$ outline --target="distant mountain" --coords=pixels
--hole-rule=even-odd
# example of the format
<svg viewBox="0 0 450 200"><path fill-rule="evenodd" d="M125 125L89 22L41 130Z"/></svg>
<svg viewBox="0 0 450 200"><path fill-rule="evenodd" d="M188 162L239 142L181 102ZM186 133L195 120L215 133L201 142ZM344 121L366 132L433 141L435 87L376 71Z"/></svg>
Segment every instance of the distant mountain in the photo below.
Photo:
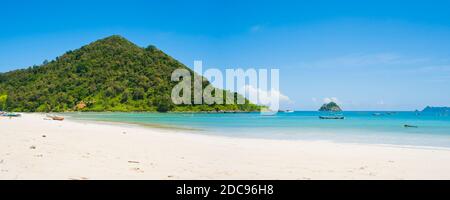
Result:
<svg viewBox="0 0 450 200"><path fill-rule="evenodd" d="M0 110L33 112L93 111L158 111L162 112L169 111L257 111L260 107L251 103L247 99L246 104L240 105L235 104L227 105L174 105L171 100L171 90L178 82L171 82L171 75L174 70L180 68L188 69L191 73L195 73L184 65L153 46L141 48L120 36L113 36L97 41L73 51L70 51L50 62L45 61L42 65L0 74ZM203 83L203 88L210 84L206 78ZM235 98L239 95L234 93ZM229 91L222 91L226 94Z"/></svg>
<svg viewBox="0 0 450 200"><path fill-rule="evenodd" d="M341 112L342 110L335 102L332 102L322 105L320 109L318 110L324 112L326 111L329 112Z"/></svg>
<svg viewBox="0 0 450 200"><path fill-rule="evenodd" d="M434 107L428 106L423 110L422 111L422 112L426 112L441 113L450 113L450 107Z"/></svg>

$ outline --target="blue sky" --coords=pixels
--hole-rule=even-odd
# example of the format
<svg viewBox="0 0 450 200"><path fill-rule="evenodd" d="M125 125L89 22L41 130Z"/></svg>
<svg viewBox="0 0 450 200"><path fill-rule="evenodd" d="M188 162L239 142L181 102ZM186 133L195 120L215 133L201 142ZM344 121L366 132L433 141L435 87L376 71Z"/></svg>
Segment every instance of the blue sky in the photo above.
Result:
<svg viewBox="0 0 450 200"><path fill-rule="evenodd" d="M169 1L84 1L71 2L51 1L15 1L5 0L0 7L0 73L41 63L46 59L51 60L67 51L112 34L119 34L142 46L153 44L190 67L195 60L203 60L205 67L224 68L280 68L280 91L291 100L283 106L303 110L316 110L326 99L335 99L347 110L409 110L422 109L425 105L450 106L450 1L444 1L280 1Z"/></svg>

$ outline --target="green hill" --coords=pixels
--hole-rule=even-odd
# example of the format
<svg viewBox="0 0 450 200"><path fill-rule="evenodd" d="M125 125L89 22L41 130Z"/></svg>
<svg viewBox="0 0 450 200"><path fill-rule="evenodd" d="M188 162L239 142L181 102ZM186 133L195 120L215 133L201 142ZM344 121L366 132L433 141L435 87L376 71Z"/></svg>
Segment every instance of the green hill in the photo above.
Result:
<svg viewBox="0 0 450 200"><path fill-rule="evenodd" d="M241 105L174 105L171 100L171 90L177 83L170 80L172 71L179 68L185 68L194 73L184 65L153 46L145 48L139 47L120 36L111 36L82 47L74 51L70 51L50 62L45 61L42 65L0 74L0 110L23 112L42 112L89 111L158 111L162 112L169 111L254 111L259 110L259 106L249 103ZM206 79L203 83L203 87L207 87L209 83Z"/></svg>

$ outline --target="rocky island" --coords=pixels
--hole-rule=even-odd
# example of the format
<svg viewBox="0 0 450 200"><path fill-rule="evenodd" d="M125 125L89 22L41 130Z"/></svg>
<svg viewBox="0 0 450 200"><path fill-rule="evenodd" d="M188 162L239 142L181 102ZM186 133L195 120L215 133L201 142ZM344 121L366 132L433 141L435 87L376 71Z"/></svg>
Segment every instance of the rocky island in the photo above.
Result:
<svg viewBox="0 0 450 200"><path fill-rule="evenodd" d="M436 107L428 106L423 110L422 111L422 112L426 112L441 113L450 113L450 107Z"/></svg>
<svg viewBox="0 0 450 200"><path fill-rule="evenodd" d="M324 112L340 112L343 110L334 102L329 102L331 103L327 103L323 105L322 106L319 110L319 111Z"/></svg>

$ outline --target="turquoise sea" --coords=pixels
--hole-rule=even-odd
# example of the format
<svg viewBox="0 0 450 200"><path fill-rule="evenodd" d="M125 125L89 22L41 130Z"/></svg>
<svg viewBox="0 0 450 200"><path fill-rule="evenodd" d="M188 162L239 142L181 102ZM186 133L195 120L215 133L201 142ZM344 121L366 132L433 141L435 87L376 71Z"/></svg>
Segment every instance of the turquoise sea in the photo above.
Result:
<svg viewBox="0 0 450 200"><path fill-rule="evenodd" d="M190 130L194 133L235 137L262 138L292 140L324 140L338 142L379 144L439 147L450 147L450 118L448 114L405 112L343 112L344 120L330 120L318 119L325 113L303 111L305 112L282 113L272 116L264 116L259 113L217 113L213 114L201 113L190 114L186 113L71 113L65 115L76 120L84 120L128 123L145 125L162 128L174 128ZM407 128L403 125L418 126L411 128Z"/></svg>

